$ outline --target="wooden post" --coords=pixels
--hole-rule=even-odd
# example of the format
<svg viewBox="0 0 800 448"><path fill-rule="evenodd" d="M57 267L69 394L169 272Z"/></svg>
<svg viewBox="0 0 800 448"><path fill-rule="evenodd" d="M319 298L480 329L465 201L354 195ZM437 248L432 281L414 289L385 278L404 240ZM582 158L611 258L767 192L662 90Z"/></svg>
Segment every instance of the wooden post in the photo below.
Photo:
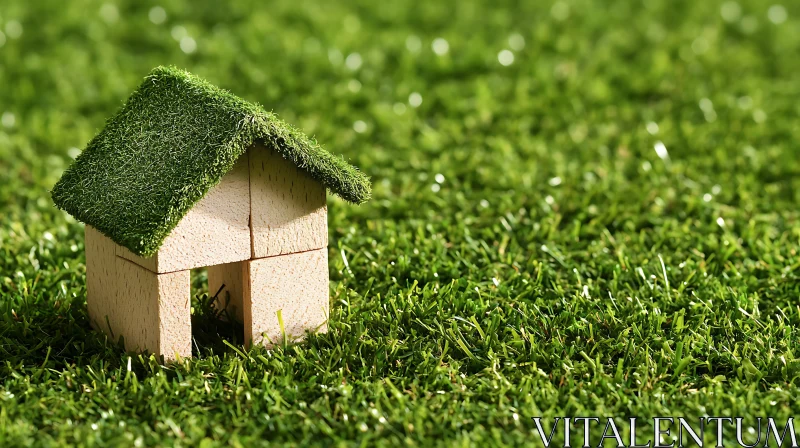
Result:
<svg viewBox="0 0 800 448"><path fill-rule="evenodd" d="M244 288L244 320L245 340L248 346L255 343L270 346L283 343L284 332L288 342L301 338L307 330L313 332L326 332L329 312L329 283L327 259L327 248L310 251L246 261ZM279 311L283 322L283 327L278 318Z"/></svg>
<svg viewBox="0 0 800 448"><path fill-rule="evenodd" d="M113 308L116 301L116 244L88 224L85 228L86 285L87 293L87 307L91 325L94 329L104 331L116 342L119 335L114 333L106 316L115 316Z"/></svg>
<svg viewBox="0 0 800 448"><path fill-rule="evenodd" d="M86 225L87 291L87 305L92 325L108 334L115 343L122 336L126 351L149 351L169 362L179 357L191 357L190 276L188 270L162 274L156 274L130 261L114 255L117 245L94 229Z"/></svg>

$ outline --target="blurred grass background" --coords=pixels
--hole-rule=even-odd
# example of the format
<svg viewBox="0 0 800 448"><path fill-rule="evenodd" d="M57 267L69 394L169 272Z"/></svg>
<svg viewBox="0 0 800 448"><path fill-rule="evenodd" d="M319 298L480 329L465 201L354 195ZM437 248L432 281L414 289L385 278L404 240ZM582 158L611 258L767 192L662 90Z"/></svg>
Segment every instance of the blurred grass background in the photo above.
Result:
<svg viewBox="0 0 800 448"><path fill-rule="evenodd" d="M800 4L787 1L488 1L392 2L296 0L291 2L129 1L4 0L0 10L0 445L252 445L271 442L299 444L431 445L520 444L538 441L531 416L745 416L752 426L757 415L784 418L798 414L800 243ZM285 350L244 352L235 345L198 342L196 358L166 369L143 357L127 354L88 328L85 305L82 225L53 208L47 189L152 67L169 64L180 66L277 113L373 177L374 200L357 208L330 196L331 331ZM196 279L197 319L206 315L201 272ZM203 342L219 329L207 321L194 330Z"/></svg>

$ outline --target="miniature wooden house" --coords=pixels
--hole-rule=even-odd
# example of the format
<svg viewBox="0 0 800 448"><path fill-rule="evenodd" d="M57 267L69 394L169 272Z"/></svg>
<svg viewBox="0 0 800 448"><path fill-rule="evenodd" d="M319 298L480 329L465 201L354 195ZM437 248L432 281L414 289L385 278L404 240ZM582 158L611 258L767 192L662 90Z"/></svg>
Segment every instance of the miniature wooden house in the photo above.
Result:
<svg viewBox="0 0 800 448"><path fill-rule="evenodd" d="M186 72L172 68L156 68L53 188L54 203L85 223L87 303L91 324L116 339L122 336L127 350L146 350L168 359L191 356L190 269L207 267L210 293L222 289L229 311L244 323L246 342L270 344L300 337L307 331L325 331L329 307L326 188L357 204L369 198L369 180L360 172L259 107L231 95Z"/></svg>

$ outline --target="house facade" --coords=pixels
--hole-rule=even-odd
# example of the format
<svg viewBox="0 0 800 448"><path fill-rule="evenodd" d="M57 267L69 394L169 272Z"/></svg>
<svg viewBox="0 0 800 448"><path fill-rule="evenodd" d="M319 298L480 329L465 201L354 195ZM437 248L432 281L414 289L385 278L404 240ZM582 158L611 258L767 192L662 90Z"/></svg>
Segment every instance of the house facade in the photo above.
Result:
<svg viewBox="0 0 800 448"><path fill-rule="evenodd" d="M155 254L149 257L139 256L87 225L85 230L87 279L87 306L92 326L114 338L123 337L126 350L147 351L163 356L165 360L191 356L190 269L207 268L210 294L219 291L218 306L227 306L230 314L244 323L246 343L269 344L282 342L284 337L295 341L307 331L325 332L328 313L327 228L326 190L320 183L260 143L252 147L237 161L232 170L183 217ZM283 322L282 330L278 317L279 311Z"/></svg>
<svg viewBox="0 0 800 448"><path fill-rule="evenodd" d="M55 204L85 223L87 309L92 326L116 340L122 337L127 351L150 351L168 360L191 356L191 314L190 269L207 267L210 293L222 290L217 300L244 323L246 344L273 344L300 338L308 331L325 331L329 307L326 191L330 191L353 203L365 202L370 196L369 179L349 164L327 152L315 142L268 112L179 69L159 67L153 71L67 170L51 192Z"/></svg>

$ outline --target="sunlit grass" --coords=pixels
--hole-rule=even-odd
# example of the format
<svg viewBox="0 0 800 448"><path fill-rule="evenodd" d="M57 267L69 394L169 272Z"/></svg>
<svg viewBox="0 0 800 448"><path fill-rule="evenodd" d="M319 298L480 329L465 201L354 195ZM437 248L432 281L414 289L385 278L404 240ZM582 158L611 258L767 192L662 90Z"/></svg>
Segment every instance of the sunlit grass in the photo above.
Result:
<svg viewBox="0 0 800 448"><path fill-rule="evenodd" d="M252 446L262 442L305 444L429 445L446 439L451 445L520 444L537 440L531 416L729 416L785 418L798 415L800 247L800 108L800 9L792 2L731 1L387 2L234 2L221 9L216 2L5 1L0 3L0 300L0 445L215 445ZM243 350L234 328L215 320L199 275L195 284L195 358L167 368L145 357L126 353L88 327L85 304L82 225L55 209L47 191L152 67L169 64L183 67L272 111L373 177L373 200L357 207L329 195L331 314L328 333L285 348Z"/></svg>

